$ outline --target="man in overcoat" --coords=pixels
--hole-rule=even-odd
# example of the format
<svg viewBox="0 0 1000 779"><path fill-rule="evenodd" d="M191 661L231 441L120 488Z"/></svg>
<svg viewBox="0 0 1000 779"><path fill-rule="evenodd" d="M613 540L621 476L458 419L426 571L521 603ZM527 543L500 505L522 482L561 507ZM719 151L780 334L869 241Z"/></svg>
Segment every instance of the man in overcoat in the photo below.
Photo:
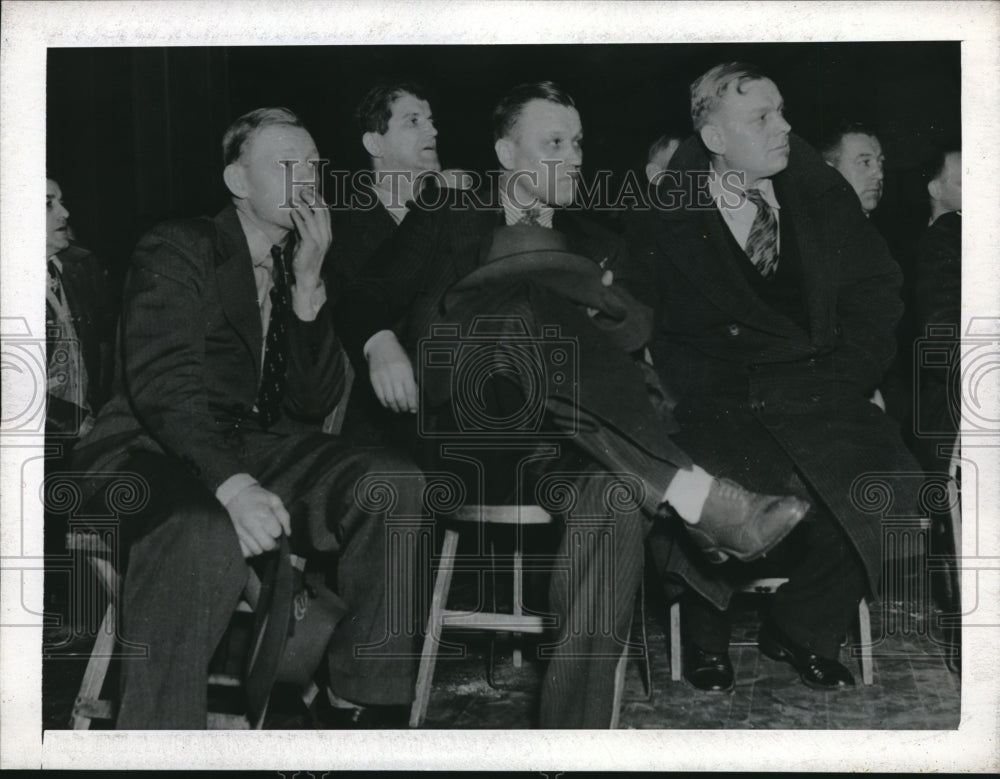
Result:
<svg viewBox="0 0 1000 779"><path fill-rule="evenodd" d="M854 683L850 672L838 662L839 646L863 595L879 591L882 563L881 518L858 488L866 477L887 481L897 511L917 515L906 474L917 469L893 421L870 400L894 354L893 328L901 313L900 271L846 183L812 148L790 133L778 87L752 66L731 62L708 70L691 87L694 135L682 144L659 191L662 210L656 271L660 298L652 347L653 361L670 394L679 399L673 413L681 429L674 440L706 468L760 491L789 491L810 500L813 509L790 536L767 557L788 580L773 597L759 637L762 651L792 663L809 686L826 689ZM699 689L724 690L733 687L727 608L735 585L754 572L737 563L709 568L672 539L655 546L660 565L689 588L683 602L686 677Z"/></svg>

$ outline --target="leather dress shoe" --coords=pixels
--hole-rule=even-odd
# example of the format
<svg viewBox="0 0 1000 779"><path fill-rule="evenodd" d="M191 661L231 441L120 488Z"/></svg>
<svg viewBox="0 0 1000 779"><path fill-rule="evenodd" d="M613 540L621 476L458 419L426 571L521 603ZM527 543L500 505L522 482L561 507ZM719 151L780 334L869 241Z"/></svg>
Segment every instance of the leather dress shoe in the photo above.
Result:
<svg viewBox="0 0 1000 779"><path fill-rule="evenodd" d="M855 680L849 670L836 660L820 656L794 641L773 624L766 624L761 627L758 642L761 652L775 660L786 661L796 669L804 683L813 689L830 690L855 685Z"/></svg>
<svg viewBox="0 0 1000 779"><path fill-rule="evenodd" d="M698 522L685 525L689 535L712 563L723 563L731 556L744 562L754 560L764 555L781 542L810 509L810 503L795 496L776 496L755 494L729 479L715 478L713 482Z"/></svg>
<svg viewBox="0 0 1000 779"><path fill-rule="evenodd" d="M697 689L705 691L725 692L734 688L734 671L728 651L720 654L707 652L695 645L686 645L684 649L684 667L683 671L685 679Z"/></svg>

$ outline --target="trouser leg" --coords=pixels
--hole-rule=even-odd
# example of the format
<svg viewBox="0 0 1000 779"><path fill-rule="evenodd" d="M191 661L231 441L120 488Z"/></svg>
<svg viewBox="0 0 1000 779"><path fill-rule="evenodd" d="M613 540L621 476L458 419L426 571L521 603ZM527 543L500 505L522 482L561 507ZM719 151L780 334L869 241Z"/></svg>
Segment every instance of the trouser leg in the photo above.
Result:
<svg viewBox="0 0 1000 779"><path fill-rule="evenodd" d="M818 501L814 501L814 507L789 539L798 549L786 568L788 581L779 588L771 602L770 617L789 637L823 657L836 658L842 641L857 612L857 606L867 587L867 579L860 558L837 522Z"/></svg>
<svg viewBox="0 0 1000 779"><path fill-rule="evenodd" d="M139 526L125 530L131 536L121 602L122 636L132 644L148 647L148 657L123 659L117 727L128 729L199 729L207 726L207 686L209 662L230 621L247 578L247 568L228 514L206 489L188 477L164 456L143 455L123 468L140 473L150 484L151 514L129 518Z"/></svg>
<svg viewBox="0 0 1000 779"><path fill-rule="evenodd" d="M615 490L616 478L595 470L577 480L578 500L568 514L557 557L567 568L553 572L550 590L550 606L560 619L560 625L542 686L540 724L544 728L608 728L612 717L615 666L627 642L637 592L643 568L643 542L648 526L637 499L630 506L627 499L617 504L612 496L625 494Z"/></svg>

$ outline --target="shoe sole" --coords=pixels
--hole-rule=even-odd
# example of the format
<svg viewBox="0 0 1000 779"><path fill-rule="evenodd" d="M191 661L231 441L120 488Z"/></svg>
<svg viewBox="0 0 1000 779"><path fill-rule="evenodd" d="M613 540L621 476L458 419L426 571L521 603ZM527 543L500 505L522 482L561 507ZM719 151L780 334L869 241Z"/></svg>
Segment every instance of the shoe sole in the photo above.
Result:
<svg viewBox="0 0 1000 779"><path fill-rule="evenodd" d="M784 532L773 538L769 544L759 550L749 554L744 554L722 547L708 547L701 550L710 563L717 564L724 563L731 557L743 562L752 562L764 556L777 546L804 518L811 507L807 507L797 518L788 525Z"/></svg>

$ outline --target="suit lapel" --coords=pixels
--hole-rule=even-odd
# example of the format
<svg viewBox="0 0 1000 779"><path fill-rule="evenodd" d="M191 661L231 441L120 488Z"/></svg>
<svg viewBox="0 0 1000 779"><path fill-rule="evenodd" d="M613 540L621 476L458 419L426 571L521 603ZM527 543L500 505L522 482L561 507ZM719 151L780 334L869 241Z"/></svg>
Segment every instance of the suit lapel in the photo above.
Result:
<svg viewBox="0 0 1000 779"><path fill-rule="evenodd" d="M461 258L456 258L456 264L461 263L461 267L456 267L457 274L455 278L460 278L486 263L494 238L495 230L505 224L502 210L489 209L476 213L476 232L481 233L478 242L474 265L464 260L473 259L465 255Z"/></svg>
<svg viewBox="0 0 1000 779"><path fill-rule="evenodd" d="M564 234L567 241L567 249L571 252L591 259L598 264L608 258L601 252L607 252L608 248L598 241L583 228L580 217L576 214L565 209L560 208L555 210L553 217L553 228Z"/></svg>
<svg viewBox="0 0 1000 779"><path fill-rule="evenodd" d="M260 379L263 342L263 330L252 263L246 238L234 208L230 207L221 212L215 219L218 237L215 258L215 272L220 303L227 320L248 350L254 366L256 381Z"/></svg>

